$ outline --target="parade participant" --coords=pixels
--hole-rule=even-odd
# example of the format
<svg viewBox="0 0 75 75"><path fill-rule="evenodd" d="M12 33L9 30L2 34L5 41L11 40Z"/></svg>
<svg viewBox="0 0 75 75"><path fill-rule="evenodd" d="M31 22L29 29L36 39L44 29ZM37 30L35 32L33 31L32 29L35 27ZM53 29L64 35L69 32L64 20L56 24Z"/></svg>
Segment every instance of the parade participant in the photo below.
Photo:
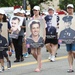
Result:
<svg viewBox="0 0 75 75"><path fill-rule="evenodd" d="M55 61L55 55L58 47L57 30L55 27L57 26L58 18L56 14L54 14L54 8L53 7L50 7L48 8L48 13L50 14L45 17L45 20L47 25L46 27L46 41L45 41L45 44L46 44L46 49L49 51L50 54L49 59L50 59L50 61L52 61L52 62ZM53 36L49 38L49 36ZM54 23L56 23L54 24ZM53 18L54 18L54 19ZM53 37L54 36L54 37Z"/></svg>
<svg viewBox="0 0 75 75"><path fill-rule="evenodd" d="M74 72L73 67L73 60L75 57L75 44L66 44L68 55L69 68L69 70L67 72L69 73ZM66 16L72 16L73 17L74 8L73 4L68 4L67 7L67 11L68 15ZM72 34L73 34L73 33L72 32Z"/></svg>
<svg viewBox="0 0 75 75"><path fill-rule="evenodd" d="M25 32L25 20L23 22L22 26L19 27L22 29L20 31L18 36L18 39L12 39L15 50L16 53L15 53L16 54L16 60L14 62L20 62L20 61L24 61L24 58L23 58L23 46L22 46L22 43L23 43L24 32ZM23 17L23 14L21 15L22 12L23 10L22 9L20 10L20 9L16 9L14 10L14 16L19 16L19 17ZM22 11L21 10L22 10Z"/></svg>
<svg viewBox="0 0 75 75"><path fill-rule="evenodd" d="M11 27L9 23L9 21L7 21L5 13L5 11L0 9L0 22L7 22L8 28L8 34L9 32L9 31ZM9 59L7 52L8 49L5 49L3 52L3 56L6 58L7 62L7 68L10 69L11 67L11 61ZM8 43L9 41L9 40L8 38ZM8 37L9 38L9 34ZM8 47L9 47L9 46L8 45Z"/></svg>
<svg viewBox="0 0 75 75"><path fill-rule="evenodd" d="M4 47L7 47L7 39L1 35L2 29L2 24L0 22L0 55L1 67L1 71L4 71L4 51L2 51L6 48Z"/></svg>
<svg viewBox="0 0 75 75"><path fill-rule="evenodd" d="M32 19L42 19L42 16L40 16L40 7L38 6L34 6L32 10L33 10L33 15Z"/></svg>
<svg viewBox="0 0 75 75"><path fill-rule="evenodd" d="M36 60L37 60L37 64L38 64L36 69L34 70L37 72L39 72L41 68L41 47L45 46L44 45L44 42L43 37L41 37L39 33L40 33L40 24L39 20L32 20L31 24L30 22L30 27L31 35L26 39L27 41L27 46L29 43L30 50L31 48L31 53Z"/></svg>
<svg viewBox="0 0 75 75"><path fill-rule="evenodd" d="M25 22L26 18L26 14L25 10L22 9L19 13L20 13L19 16L24 17L23 25L21 26L22 30L21 34L23 35L22 44L23 50L23 55L24 57L28 57L28 52L26 46L26 38L25 40L26 35L24 33L26 33L25 24L26 20ZM22 33L23 31L23 34Z"/></svg>

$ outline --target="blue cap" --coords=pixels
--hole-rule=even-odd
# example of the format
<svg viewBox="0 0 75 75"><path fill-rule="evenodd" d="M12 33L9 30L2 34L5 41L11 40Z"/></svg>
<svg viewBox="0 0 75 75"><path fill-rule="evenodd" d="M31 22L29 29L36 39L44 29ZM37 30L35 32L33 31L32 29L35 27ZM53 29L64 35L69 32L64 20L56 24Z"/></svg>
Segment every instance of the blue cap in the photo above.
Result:
<svg viewBox="0 0 75 75"><path fill-rule="evenodd" d="M66 16L61 19L65 22L71 22L73 17L71 16Z"/></svg>
<svg viewBox="0 0 75 75"><path fill-rule="evenodd" d="M52 15L47 15L45 18L46 21L48 21L52 20Z"/></svg>

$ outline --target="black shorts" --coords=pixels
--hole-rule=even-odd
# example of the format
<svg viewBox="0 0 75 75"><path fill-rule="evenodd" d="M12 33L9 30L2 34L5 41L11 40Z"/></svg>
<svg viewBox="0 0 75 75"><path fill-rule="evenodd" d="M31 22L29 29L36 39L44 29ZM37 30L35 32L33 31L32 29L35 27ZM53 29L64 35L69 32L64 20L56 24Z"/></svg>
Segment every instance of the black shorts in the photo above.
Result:
<svg viewBox="0 0 75 75"><path fill-rule="evenodd" d="M58 44L58 39L46 39L45 42L45 44L50 43L54 44Z"/></svg>
<svg viewBox="0 0 75 75"><path fill-rule="evenodd" d="M3 51L3 55L4 57L8 57L8 55L6 51Z"/></svg>
<svg viewBox="0 0 75 75"><path fill-rule="evenodd" d="M3 57L3 51L0 51L0 59L3 59L4 55Z"/></svg>
<svg viewBox="0 0 75 75"><path fill-rule="evenodd" d="M0 59L3 59L4 57L8 57L8 55L6 51L0 51Z"/></svg>

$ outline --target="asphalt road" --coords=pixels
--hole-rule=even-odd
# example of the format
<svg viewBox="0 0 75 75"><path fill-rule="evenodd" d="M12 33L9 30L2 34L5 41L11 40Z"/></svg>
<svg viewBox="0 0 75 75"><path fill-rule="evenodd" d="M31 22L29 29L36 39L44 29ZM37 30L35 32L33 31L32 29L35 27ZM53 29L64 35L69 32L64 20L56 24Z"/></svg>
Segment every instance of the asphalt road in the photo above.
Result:
<svg viewBox="0 0 75 75"><path fill-rule="evenodd" d="M67 54L65 45L61 45L60 49L57 51L57 55L56 60L55 62L50 62L48 59L49 53L47 52L46 51L45 47L42 48L42 67L41 71L37 73L38 72L34 72L35 69L37 65L37 63L33 57L32 58L32 54L31 56L30 54L28 58L23 58L26 59L22 62L16 63L13 62L15 59L14 53L10 58L12 65L11 69L9 70L7 69L6 64L6 59L5 62L5 71L1 73L0 74L1 75L75 75L75 72L71 73L67 73L67 71L69 68L67 57ZM74 68L75 71L75 63L73 68Z"/></svg>

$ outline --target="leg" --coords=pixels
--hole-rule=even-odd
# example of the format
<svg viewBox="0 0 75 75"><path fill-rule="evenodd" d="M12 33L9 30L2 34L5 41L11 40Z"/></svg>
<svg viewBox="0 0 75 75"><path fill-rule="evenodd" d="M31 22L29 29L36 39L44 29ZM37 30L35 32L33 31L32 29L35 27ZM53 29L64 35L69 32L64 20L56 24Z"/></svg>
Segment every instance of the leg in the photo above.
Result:
<svg viewBox="0 0 75 75"><path fill-rule="evenodd" d="M46 43L46 48L50 54L52 53L50 47L50 43L48 43L47 45Z"/></svg>
<svg viewBox="0 0 75 75"><path fill-rule="evenodd" d="M23 55L24 57L28 57L28 54L26 46L26 39L23 43Z"/></svg>
<svg viewBox="0 0 75 75"><path fill-rule="evenodd" d="M0 51L0 58L1 68L2 70L0 71L4 71L4 62L3 51Z"/></svg>
<svg viewBox="0 0 75 75"><path fill-rule="evenodd" d="M70 68L71 70L73 67L73 56L72 52L69 51L68 54L68 60Z"/></svg>
<svg viewBox="0 0 75 75"><path fill-rule="evenodd" d="M18 39L18 55L21 59L21 61L24 61L23 54L23 45L22 47L23 41L23 36L19 36Z"/></svg>
<svg viewBox="0 0 75 75"><path fill-rule="evenodd" d="M37 56L36 49L31 49L31 53L36 60L37 60Z"/></svg>
<svg viewBox="0 0 75 75"><path fill-rule="evenodd" d="M36 67L40 69L41 67L41 48L38 48L37 51L37 60L38 66Z"/></svg>
<svg viewBox="0 0 75 75"><path fill-rule="evenodd" d="M55 56L57 49L58 45L57 44L53 45L55 44L51 44L50 46L52 53L51 61L55 61Z"/></svg>
<svg viewBox="0 0 75 75"><path fill-rule="evenodd" d="M13 41L12 39L15 50L15 57L17 59L13 62L17 62L15 61L19 62L20 58L18 55L18 51L19 53L18 48L18 39L13 39Z"/></svg>

